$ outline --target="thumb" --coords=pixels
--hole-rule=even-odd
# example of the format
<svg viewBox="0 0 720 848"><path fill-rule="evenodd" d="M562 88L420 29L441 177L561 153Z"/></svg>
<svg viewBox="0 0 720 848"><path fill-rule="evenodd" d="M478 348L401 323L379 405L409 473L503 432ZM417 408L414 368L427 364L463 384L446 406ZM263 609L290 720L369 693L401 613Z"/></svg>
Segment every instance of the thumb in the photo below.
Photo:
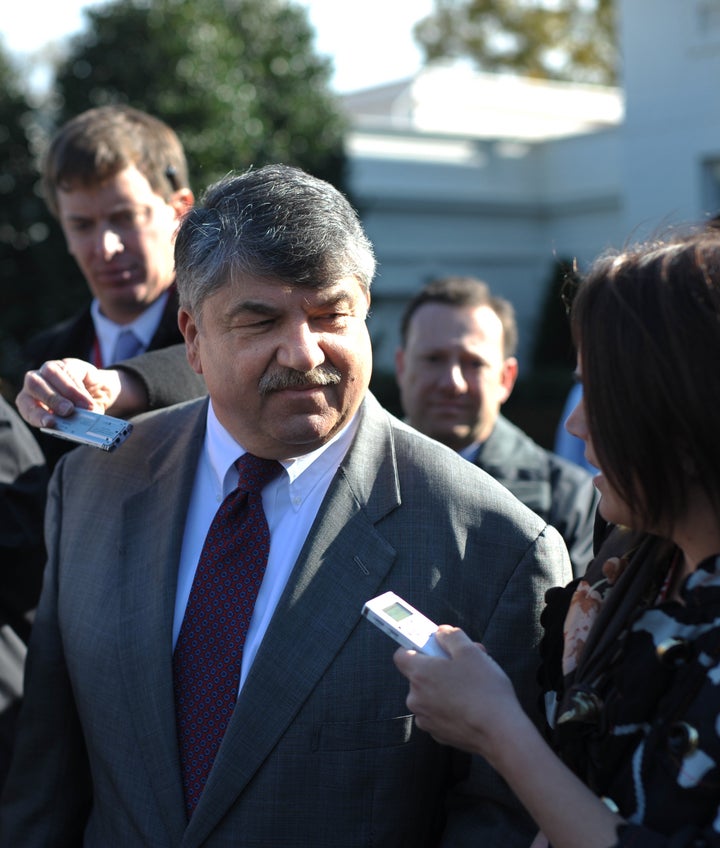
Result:
<svg viewBox="0 0 720 848"><path fill-rule="evenodd" d="M435 635L438 644L452 657L465 648L475 645L465 632L460 628L447 625L440 625Z"/></svg>

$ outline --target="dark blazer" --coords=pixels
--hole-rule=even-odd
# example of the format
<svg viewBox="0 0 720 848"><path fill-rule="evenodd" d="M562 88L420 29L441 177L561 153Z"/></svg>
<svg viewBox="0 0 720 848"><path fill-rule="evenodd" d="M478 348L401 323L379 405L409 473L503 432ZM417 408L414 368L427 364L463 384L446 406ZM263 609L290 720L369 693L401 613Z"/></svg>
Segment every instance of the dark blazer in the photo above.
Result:
<svg viewBox="0 0 720 848"><path fill-rule="evenodd" d="M391 663L395 644L360 615L365 600L391 588L438 622L458 623L483 642L511 676L526 709L535 712L539 613L546 588L569 580L569 563L561 537L493 480L454 453L395 420L369 395L363 404L356 436L332 483L284 591L239 698L203 795L189 824L185 819L176 737L171 660L176 577L186 513L205 430L205 398L143 416L127 443L111 455L80 447L61 461L51 483L46 528L49 558L29 654L26 697L17 748L0 815L0 845L39 848L49 846L195 848L310 846L317 848L429 848L442 845L511 848L529 845L534 830L503 782L483 762L440 745L415 727L405 703L407 684Z"/></svg>
<svg viewBox="0 0 720 848"><path fill-rule="evenodd" d="M48 360L72 357L90 361L95 338L95 332L89 305L80 313L43 331L31 338L23 348L23 371L37 368ZM184 341L177 322L178 303L177 292L172 287L156 331L151 340L148 351L159 350ZM37 432L36 436L51 470L62 456L74 447L72 443Z"/></svg>
<svg viewBox="0 0 720 848"><path fill-rule="evenodd" d="M501 415L488 439L482 444L474 460L476 464L505 486L523 503L561 533L568 549L574 576L582 576L593 556L593 536L599 495L592 482L592 475L581 467L560 457L536 444L528 435Z"/></svg>
<svg viewBox="0 0 720 848"><path fill-rule="evenodd" d="M31 433L9 403L0 394L0 787L4 781L9 765L15 733L15 723L22 693L23 671L33 612L40 592L45 556L42 534L43 516L47 483L47 472L43 456Z"/></svg>
<svg viewBox="0 0 720 848"><path fill-rule="evenodd" d="M23 348L23 357L27 366L25 370L38 367L47 360L69 357L91 360L95 336L95 332L89 304L83 311L42 331L31 338ZM183 341L177 322L178 300L174 285L170 291L160 322L147 350L157 350Z"/></svg>
<svg viewBox="0 0 720 848"><path fill-rule="evenodd" d="M188 362L184 343L170 346L164 349L141 354L118 365L118 369L129 373L143 384L148 400L148 410L154 410L207 395L207 389L203 377L192 370Z"/></svg>

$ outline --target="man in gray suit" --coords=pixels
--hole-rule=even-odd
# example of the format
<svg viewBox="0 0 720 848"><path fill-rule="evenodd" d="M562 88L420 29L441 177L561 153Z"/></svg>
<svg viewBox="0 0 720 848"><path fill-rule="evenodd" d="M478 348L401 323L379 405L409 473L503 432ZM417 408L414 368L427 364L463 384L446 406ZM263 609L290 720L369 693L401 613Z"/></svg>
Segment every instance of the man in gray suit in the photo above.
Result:
<svg viewBox="0 0 720 848"><path fill-rule="evenodd" d="M419 289L405 307L401 324L401 345L396 353L396 371L403 409L411 426L452 448L502 483L523 503L560 532L566 544L575 576L583 575L593 553L594 526L599 496L589 472L543 448L500 413L513 390L518 374L517 348L518 334L513 305L509 301L492 294L486 283L473 277L452 276L435 279Z"/></svg>
<svg viewBox="0 0 720 848"><path fill-rule="evenodd" d="M342 848L421 846L526 846L534 830L501 780L482 761L440 745L416 728L405 707L406 683L392 665L393 643L360 616L364 601L391 588L438 622L454 622L482 641L512 677L525 708L535 713L538 619L546 588L570 579L568 556L559 535L482 471L393 418L368 393L372 354L365 322L375 259L357 217L345 198L331 186L291 167L270 166L222 180L184 220L175 243L180 322L191 366L205 377L209 396L141 417L128 441L112 455L82 447L63 458L52 479L46 528L49 559L29 653L26 695L16 753L1 807L0 842L5 846L230 846ZM181 770L186 758L174 665L201 574L198 555L218 504L236 486L235 460L246 454L279 462L278 475L262 489L261 502L270 542L265 571L244 645L227 670L239 679L231 700L198 720L196 730L210 730L230 715L207 776L198 778L199 800L187 802L196 777ZM228 629L238 623L231 608Z"/></svg>

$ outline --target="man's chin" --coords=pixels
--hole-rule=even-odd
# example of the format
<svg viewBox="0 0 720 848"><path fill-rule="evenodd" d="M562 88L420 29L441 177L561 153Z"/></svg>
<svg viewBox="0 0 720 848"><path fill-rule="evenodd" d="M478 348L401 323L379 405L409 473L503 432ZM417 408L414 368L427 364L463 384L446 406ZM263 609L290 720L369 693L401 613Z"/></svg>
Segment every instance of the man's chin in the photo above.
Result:
<svg viewBox="0 0 720 848"><path fill-rule="evenodd" d="M321 446L331 439L341 428L343 423L337 415L331 418L322 415L304 416L290 416L284 420L282 426L274 430L273 436L278 443L286 444L290 449L297 449L298 455L310 452Z"/></svg>
<svg viewBox="0 0 720 848"><path fill-rule="evenodd" d="M128 286L113 292L111 296L106 292L100 302L102 314L122 317L130 321L135 319L157 300L144 292L144 288L137 286Z"/></svg>
<svg viewBox="0 0 720 848"><path fill-rule="evenodd" d="M468 427L460 427L452 428L444 427L431 430L424 430L425 434L447 446L454 450L459 451L465 447L472 443L472 434Z"/></svg>

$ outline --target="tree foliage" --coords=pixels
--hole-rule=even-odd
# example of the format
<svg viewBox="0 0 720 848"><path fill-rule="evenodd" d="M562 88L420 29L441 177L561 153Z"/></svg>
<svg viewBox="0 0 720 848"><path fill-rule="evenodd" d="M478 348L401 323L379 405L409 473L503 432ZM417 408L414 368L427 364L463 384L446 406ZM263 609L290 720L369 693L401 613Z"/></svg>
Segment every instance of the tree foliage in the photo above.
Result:
<svg viewBox="0 0 720 848"><path fill-rule="evenodd" d="M113 0L85 9L86 29L71 40L55 73L51 96L41 108L31 108L11 63L0 48L0 270L2 274L2 308L0 312L0 375L17 377L18 347L33 333L77 311L89 299L86 286L38 192L36 154L59 124L92 106L118 102L126 103L161 117L177 131L187 151L193 188L199 193L207 184L233 170L274 162L293 163L344 189L344 117L329 86L332 68L329 59L316 55L306 9L286 0Z"/></svg>
<svg viewBox="0 0 720 848"><path fill-rule="evenodd" d="M58 279L68 284L60 294L66 307L73 305L73 294L81 294L79 275L65 248L64 240L53 222L37 189L38 176L32 149L33 133L37 131L37 122L22 90L19 76L7 55L0 50L0 215L0 289L2 293L0 315L0 376L14 375L17 366L20 340L56 318Z"/></svg>
<svg viewBox="0 0 720 848"><path fill-rule="evenodd" d="M553 264L549 277L545 285L545 293L537 327L531 359L532 370L535 372L555 369L569 376L575 367L575 350L572 338L568 313L568 306L579 281L576 260L570 257L558 257Z"/></svg>
<svg viewBox="0 0 720 848"><path fill-rule="evenodd" d="M606 84L615 84L618 76L618 52L615 23L616 0L435 0L435 10L415 26L415 37L424 52L426 61L465 58L472 60L482 71L512 71L542 78Z"/></svg>
<svg viewBox="0 0 720 848"><path fill-rule="evenodd" d="M87 10L88 30L73 40L69 55L56 74L63 119L92 106L122 101L160 116L177 131L185 145L195 186L200 188L231 170L273 162L295 164L342 187L344 121L329 87L331 62L313 52L313 33L304 8L279 0L119 0Z"/></svg>

